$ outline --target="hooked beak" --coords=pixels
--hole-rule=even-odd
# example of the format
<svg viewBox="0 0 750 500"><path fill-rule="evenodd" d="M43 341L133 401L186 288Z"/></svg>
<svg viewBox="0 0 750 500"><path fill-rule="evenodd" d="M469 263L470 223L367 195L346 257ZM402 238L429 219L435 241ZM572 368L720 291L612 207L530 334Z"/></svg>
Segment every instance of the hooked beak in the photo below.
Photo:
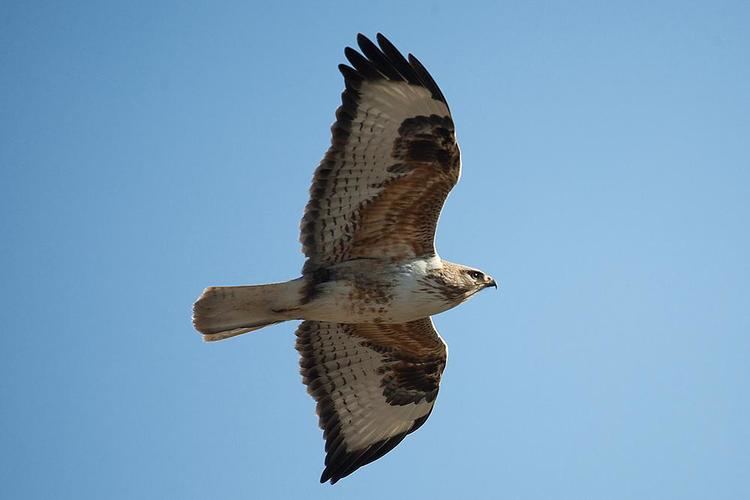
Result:
<svg viewBox="0 0 750 500"><path fill-rule="evenodd" d="M488 276L486 278L486 282L484 288L495 287L493 288L497 289L497 285L496 281L492 278Z"/></svg>

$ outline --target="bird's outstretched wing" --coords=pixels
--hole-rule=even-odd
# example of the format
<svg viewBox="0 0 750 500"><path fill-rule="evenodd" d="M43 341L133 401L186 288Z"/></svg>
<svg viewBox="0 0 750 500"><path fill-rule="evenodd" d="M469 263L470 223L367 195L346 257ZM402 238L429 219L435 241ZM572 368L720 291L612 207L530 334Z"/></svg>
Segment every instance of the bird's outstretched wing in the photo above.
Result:
<svg viewBox="0 0 750 500"><path fill-rule="evenodd" d="M348 47L344 53L352 66L340 65L346 88L332 128L332 144L315 173L301 226L301 240L307 260L304 271L351 259L364 257L403 259L434 254L434 236L440 211L449 192L460 177L460 154L449 109L444 96L424 66L411 54L406 58L381 34L377 35L378 46L360 34L357 38L361 53Z"/></svg>
<svg viewBox="0 0 750 500"><path fill-rule="evenodd" d="M305 321L298 327L296 347L301 356L301 372L308 391L316 399L320 425L324 432L327 456L321 482L335 482L385 454L424 423L433 408L447 356L446 346L435 329L429 317L402 324L346 324Z"/></svg>

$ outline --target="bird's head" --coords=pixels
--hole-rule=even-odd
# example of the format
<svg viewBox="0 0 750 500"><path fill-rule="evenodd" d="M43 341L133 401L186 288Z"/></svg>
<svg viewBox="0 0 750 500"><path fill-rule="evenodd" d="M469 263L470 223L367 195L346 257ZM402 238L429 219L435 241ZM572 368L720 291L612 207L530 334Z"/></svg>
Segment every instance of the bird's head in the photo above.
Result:
<svg viewBox="0 0 750 500"><path fill-rule="evenodd" d="M437 272L435 277L444 293L447 298L462 302L481 290L491 287L497 288L497 283L492 277L477 269L444 261L441 269Z"/></svg>
<svg viewBox="0 0 750 500"><path fill-rule="evenodd" d="M491 287L497 288L497 283L492 277L477 269L469 268L464 268L461 273L463 280L468 288L478 291Z"/></svg>

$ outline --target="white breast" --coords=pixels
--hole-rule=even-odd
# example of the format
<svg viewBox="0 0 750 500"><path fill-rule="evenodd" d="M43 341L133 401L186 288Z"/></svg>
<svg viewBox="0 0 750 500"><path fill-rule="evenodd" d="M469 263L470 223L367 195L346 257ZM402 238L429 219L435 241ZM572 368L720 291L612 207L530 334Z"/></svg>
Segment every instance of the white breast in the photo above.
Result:
<svg viewBox="0 0 750 500"><path fill-rule="evenodd" d="M422 281L428 273L442 266L442 262L438 256L427 259L415 259L411 261L374 268L370 262L363 262L360 268L351 269L357 263L347 263L346 273L353 271L351 275L324 284L322 291L315 300L304 307L304 319L345 323L402 323L426 317L446 310L452 306L434 294L426 292ZM339 275L346 274L338 271Z"/></svg>
<svg viewBox="0 0 750 500"><path fill-rule="evenodd" d="M446 310L450 307L440 298L435 295L425 291L424 278L433 271L442 267L442 261L437 255L428 259L416 259L401 265L397 283L394 289L394 298L388 322L398 323L426 317Z"/></svg>

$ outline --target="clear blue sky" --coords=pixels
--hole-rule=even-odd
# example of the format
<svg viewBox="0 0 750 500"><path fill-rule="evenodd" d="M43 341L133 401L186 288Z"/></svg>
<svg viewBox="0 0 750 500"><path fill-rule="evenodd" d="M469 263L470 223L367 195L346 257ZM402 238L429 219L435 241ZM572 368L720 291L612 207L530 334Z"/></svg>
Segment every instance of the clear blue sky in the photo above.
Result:
<svg viewBox="0 0 750 500"><path fill-rule="evenodd" d="M472 498L535 499L750 499L750 9L746 2L413 2L307 2L284 6L238 2L4 2L0 16L0 298L3 320L0 353L0 497L93 499ZM223 343L204 344L190 326L190 304L207 285L256 283L296 277L303 260L296 234L313 169L329 143L329 129L343 84L336 67L359 31L373 36L379 30L424 62L449 98L463 152L464 173L441 218L437 244L443 258L478 266L497 277L503 286L435 319L451 350L437 407L426 425L390 454L333 487L317 483L323 460L323 443L311 400L298 375L292 322Z"/></svg>

